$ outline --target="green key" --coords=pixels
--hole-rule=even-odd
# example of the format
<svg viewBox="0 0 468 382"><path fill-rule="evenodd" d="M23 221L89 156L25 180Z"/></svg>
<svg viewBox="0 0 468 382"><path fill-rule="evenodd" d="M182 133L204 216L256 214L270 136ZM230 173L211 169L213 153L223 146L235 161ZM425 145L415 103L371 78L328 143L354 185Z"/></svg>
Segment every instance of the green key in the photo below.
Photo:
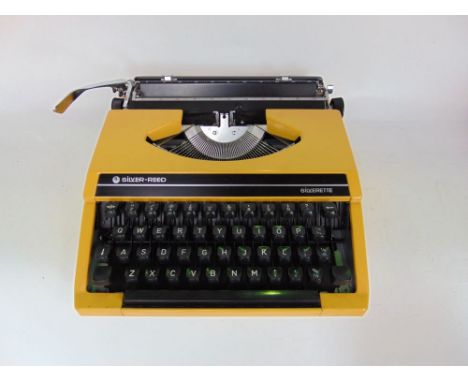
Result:
<svg viewBox="0 0 468 382"><path fill-rule="evenodd" d="M343 257L340 251L339 250L335 250L334 252L335 264L337 266L344 266Z"/></svg>

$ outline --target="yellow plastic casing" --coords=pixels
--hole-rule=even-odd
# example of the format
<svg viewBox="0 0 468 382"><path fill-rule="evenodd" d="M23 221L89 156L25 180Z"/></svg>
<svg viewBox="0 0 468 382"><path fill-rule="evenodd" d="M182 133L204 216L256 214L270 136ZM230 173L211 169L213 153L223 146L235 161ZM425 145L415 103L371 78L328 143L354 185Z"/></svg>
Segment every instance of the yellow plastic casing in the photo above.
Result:
<svg viewBox="0 0 468 382"><path fill-rule="evenodd" d="M300 142L275 154L253 159L223 162L191 159L167 152L148 143L145 138L157 139L181 133L182 110L133 110L110 110L100 135L89 169L84 191L84 203L75 284L75 306L79 313L85 315L157 315L161 316L212 315L260 316L283 315L309 316L318 315L363 315L368 308L369 288L363 223L361 207L361 191L357 171L340 113L334 110L311 110L307 109L283 110L267 110L267 129L270 133L292 139L300 137ZM126 198L122 197L104 198L95 196L99 175L106 173L203 174L346 174L351 196L331 197L323 196L277 197L191 197L190 200L208 201L256 201L345 201L350 203L350 210L356 289L355 293L320 293L321 308L136 308L122 308L123 293L87 293L87 280L94 227L96 202L114 200L152 201L185 200L180 197L138 197Z"/></svg>

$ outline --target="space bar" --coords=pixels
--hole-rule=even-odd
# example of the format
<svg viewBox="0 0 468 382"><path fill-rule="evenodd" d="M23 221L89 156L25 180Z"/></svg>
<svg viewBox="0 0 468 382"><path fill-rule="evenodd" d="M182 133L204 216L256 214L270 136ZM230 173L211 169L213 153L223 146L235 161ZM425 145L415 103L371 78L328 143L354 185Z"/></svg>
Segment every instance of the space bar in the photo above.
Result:
<svg viewBox="0 0 468 382"><path fill-rule="evenodd" d="M320 307L320 299L318 291L312 290L129 290L124 293L123 307L134 308L161 308L165 307L172 308L267 308L300 307Z"/></svg>

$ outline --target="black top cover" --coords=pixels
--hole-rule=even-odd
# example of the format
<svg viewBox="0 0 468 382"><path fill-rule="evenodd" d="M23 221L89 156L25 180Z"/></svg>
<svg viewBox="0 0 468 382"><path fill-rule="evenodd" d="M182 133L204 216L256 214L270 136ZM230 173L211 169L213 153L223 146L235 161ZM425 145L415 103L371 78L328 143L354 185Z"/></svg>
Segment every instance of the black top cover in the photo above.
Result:
<svg viewBox="0 0 468 382"><path fill-rule="evenodd" d="M265 123L265 110L275 108L290 108L299 109L303 108L326 109L328 104L322 77L176 77L138 77L134 79L136 84L127 106L130 109L182 109L184 113L184 123L190 123L194 119L198 120L204 116L211 118L214 111L221 113L235 112L236 118L244 123Z"/></svg>

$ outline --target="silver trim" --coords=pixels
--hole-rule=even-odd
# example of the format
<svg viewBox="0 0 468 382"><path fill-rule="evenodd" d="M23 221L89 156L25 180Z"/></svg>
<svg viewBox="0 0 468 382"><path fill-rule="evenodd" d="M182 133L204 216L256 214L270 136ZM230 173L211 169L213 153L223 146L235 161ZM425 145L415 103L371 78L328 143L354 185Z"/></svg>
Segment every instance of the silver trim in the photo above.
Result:
<svg viewBox="0 0 468 382"><path fill-rule="evenodd" d="M108 81L94 84L86 86L73 90L66 96L55 106L54 111L58 113L62 113L66 111L71 104L84 92L90 90L107 87L111 88L114 92L118 92L119 96L120 97L124 98L124 102L125 108L128 103L130 96L131 91L134 85L134 81L130 80L118 79L119 80Z"/></svg>
<svg viewBox="0 0 468 382"><path fill-rule="evenodd" d="M170 82L175 81L178 79L176 78L171 75L164 75L161 77L161 81L166 82Z"/></svg>
<svg viewBox="0 0 468 382"><path fill-rule="evenodd" d="M131 96L132 91L134 87L135 83L133 80L128 80L126 83L126 90L124 98L123 107L124 108L126 109Z"/></svg>
<svg viewBox="0 0 468 382"><path fill-rule="evenodd" d="M321 101L325 101L329 98L325 97L180 97L176 98L164 97L148 97L138 96L135 92L132 96L132 101L138 102L143 101L315 101L313 100Z"/></svg>

